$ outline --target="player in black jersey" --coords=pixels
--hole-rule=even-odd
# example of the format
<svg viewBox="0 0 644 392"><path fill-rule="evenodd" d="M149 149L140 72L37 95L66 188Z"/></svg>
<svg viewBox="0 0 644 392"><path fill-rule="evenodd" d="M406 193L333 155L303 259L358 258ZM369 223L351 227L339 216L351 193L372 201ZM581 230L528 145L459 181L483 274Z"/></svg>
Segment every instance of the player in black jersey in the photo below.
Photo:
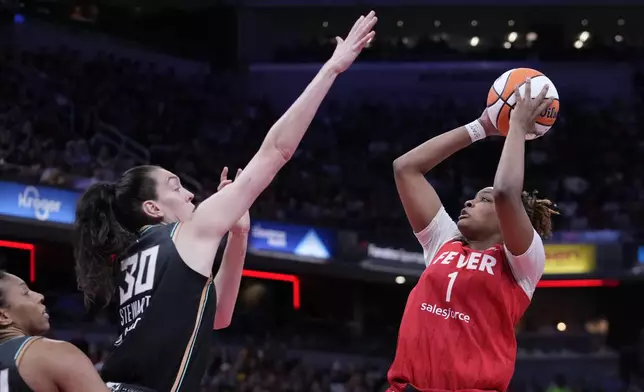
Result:
<svg viewBox="0 0 644 392"><path fill-rule="evenodd" d="M77 348L68 342L51 340L38 336L49 331L49 317L43 303L44 297L39 293L30 290L23 280L13 275L0 270L0 392L108 392L108 388L102 381L90 360Z"/></svg>
<svg viewBox="0 0 644 392"><path fill-rule="evenodd" d="M338 38L334 53L303 93L270 130L258 151L235 181L208 198L196 208L192 203L193 195L182 186L177 176L163 168L152 166L139 166L125 172L115 184L95 184L85 192L78 203L75 226L75 255L78 281L88 300L108 302L117 291L120 323L120 336L111 355L105 362L101 372L105 381L126 382L145 386L161 392L197 391L204 374L211 342L213 319L220 327L228 324L237 295L242 267L220 268L213 282L212 273L214 260L222 237L242 219L255 200L292 156L326 94L339 74L347 69L375 34L372 29L378 19L372 11L357 20L346 39ZM232 238L241 237L241 244L246 242L245 231L238 226L237 233L232 232ZM244 248L240 245L229 253L240 253Z"/></svg>

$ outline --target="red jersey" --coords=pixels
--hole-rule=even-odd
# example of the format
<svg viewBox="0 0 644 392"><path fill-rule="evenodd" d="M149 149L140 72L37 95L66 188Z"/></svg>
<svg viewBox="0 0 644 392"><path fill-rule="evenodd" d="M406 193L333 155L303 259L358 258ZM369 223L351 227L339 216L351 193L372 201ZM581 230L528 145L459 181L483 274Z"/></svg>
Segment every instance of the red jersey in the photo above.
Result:
<svg viewBox="0 0 644 392"><path fill-rule="evenodd" d="M545 249L536 231L530 248L524 255L514 256L500 243L481 252L471 249L458 240L459 234L455 224L442 208L426 229L416 235L423 246L427 267L409 296L400 326L396 356L388 374L391 391L400 392L409 384L421 391L447 391L470 390L506 391L514 371L517 347L514 328L530 303L532 295L545 265Z"/></svg>

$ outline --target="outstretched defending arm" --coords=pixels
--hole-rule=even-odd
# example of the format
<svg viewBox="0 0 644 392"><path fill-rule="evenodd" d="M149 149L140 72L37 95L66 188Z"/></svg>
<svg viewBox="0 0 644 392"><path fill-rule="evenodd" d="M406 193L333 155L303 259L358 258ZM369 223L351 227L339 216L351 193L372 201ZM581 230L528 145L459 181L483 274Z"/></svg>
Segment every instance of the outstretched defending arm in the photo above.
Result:
<svg viewBox="0 0 644 392"><path fill-rule="evenodd" d="M345 40L337 38L337 46L331 58L322 68L302 94L269 131L261 147L235 182L205 200L196 210L191 221L185 223L175 239L175 243L184 260L191 268L205 276L209 276L216 251L222 237L231 227L250 207L256 199L293 155L324 98L338 75L351 65L367 43L376 34L371 30L377 21L374 11L365 16L361 16L356 22Z"/></svg>

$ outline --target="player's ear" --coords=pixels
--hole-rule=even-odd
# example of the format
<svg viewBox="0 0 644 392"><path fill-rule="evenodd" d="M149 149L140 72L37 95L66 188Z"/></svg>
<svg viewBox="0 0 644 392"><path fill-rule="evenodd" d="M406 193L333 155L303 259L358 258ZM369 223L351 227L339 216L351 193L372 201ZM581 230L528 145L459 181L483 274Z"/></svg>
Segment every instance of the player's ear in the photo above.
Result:
<svg viewBox="0 0 644 392"><path fill-rule="evenodd" d="M163 218L164 214L160 207L158 203L152 200L148 200L144 202L143 201L142 208L144 212L144 213L151 217L156 218Z"/></svg>
<svg viewBox="0 0 644 392"><path fill-rule="evenodd" d="M3 308L0 308L0 326L3 327L7 327L14 323L12 319L11 316L7 310Z"/></svg>

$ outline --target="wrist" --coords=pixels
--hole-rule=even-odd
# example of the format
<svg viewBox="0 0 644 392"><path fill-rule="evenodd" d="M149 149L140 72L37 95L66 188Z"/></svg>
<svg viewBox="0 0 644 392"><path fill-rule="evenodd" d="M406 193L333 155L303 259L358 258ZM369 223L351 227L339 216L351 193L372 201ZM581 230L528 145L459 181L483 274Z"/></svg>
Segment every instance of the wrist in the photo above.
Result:
<svg viewBox="0 0 644 392"><path fill-rule="evenodd" d="M328 60L322 67L319 73L324 77L331 78L336 78L339 74L340 73L334 65L332 61L333 60Z"/></svg>
<svg viewBox="0 0 644 392"><path fill-rule="evenodd" d="M483 125L479 119L465 125L465 129L466 129L471 139L472 143L486 138L487 134Z"/></svg>
<svg viewBox="0 0 644 392"><path fill-rule="evenodd" d="M529 127L520 122L510 120L509 125L509 129L508 133L519 133L524 135L528 133L528 131Z"/></svg>

